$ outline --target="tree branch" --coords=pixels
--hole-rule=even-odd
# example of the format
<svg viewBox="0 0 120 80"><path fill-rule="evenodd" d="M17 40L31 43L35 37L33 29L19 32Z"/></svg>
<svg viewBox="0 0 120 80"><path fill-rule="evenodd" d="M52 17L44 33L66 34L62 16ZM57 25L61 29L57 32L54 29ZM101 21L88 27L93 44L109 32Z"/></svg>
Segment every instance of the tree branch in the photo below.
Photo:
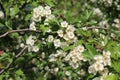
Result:
<svg viewBox="0 0 120 80"><path fill-rule="evenodd" d="M1 35L0 34L0 38L7 36L9 34L19 32L27 32L27 31L39 33L42 31L36 30L25 29L21 29L19 30L14 30L8 31Z"/></svg>
<svg viewBox="0 0 120 80"><path fill-rule="evenodd" d="M16 59L21 56L24 51L29 47L26 46L13 58ZM0 74L1 74L10 67L13 62L9 62L5 68L1 70L0 69Z"/></svg>

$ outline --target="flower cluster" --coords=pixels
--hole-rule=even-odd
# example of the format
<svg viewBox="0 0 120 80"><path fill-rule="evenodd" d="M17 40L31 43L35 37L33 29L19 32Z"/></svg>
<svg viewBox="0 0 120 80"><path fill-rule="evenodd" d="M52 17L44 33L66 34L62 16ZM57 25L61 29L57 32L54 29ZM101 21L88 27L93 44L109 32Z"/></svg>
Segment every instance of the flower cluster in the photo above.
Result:
<svg viewBox="0 0 120 80"><path fill-rule="evenodd" d="M93 59L87 57L83 55L85 50L87 51L86 46L88 44L83 43L77 44L80 38L80 36L78 37L76 33L77 31L76 26L70 24L66 21L64 20L59 22L58 20L57 23L58 21L57 25L55 26L51 25L51 23L49 23L49 20L51 20L55 19L55 16L52 14L51 9L49 6L44 6L46 7L40 6L39 6L35 8L33 10L33 15L31 19L31 22L29 26L29 29L34 31L39 30L40 30L41 33L45 33L44 32L45 29L46 33L42 35L43 34L39 35L35 36L31 35L26 39L26 44L28 47L28 51L31 52L36 52L41 53L39 59L42 63L43 60L43 63L42 65L44 70L45 70L43 74L44 74L44 77L48 77L47 76L52 74L56 76L57 74L58 76L59 72L63 71L63 74L70 78L73 73L73 72L62 67L68 67L68 65L71 69L72 70L78 70L74 73L77 75L79 75L79 79L81 79L87 74L92 74L96 75L98 72L100 75L100 76L93 79L94 80L98 79L98 78L102 80L106 79L104 78L108 75L109 69L106 67L111 65L111 60L110 56L111 54L109 51L105 52L104 50L102 56L101 54L97 55L97 51L98 50L100 49L96 49L96 54L93 58ZM102 19L104 15L100 9L98 8L94 8L93 11L93 15L97 15L96 16L101 18ZM109 27L108 25L108 21L106 20L102 20L98 25L99 27L103 26L104 27ZM105 35L101 33L100 32L99 36L103 41L101 42L103 47L105 46L105 41L104 43ZM116 24L113 24L118 26L119 22L120 21L116 20L115 21ZM85 31L87 31L87 27L83 27L81 28ZM94 31L98 33L99 31L98 29L94 29ZM39 43L38 44L39 40L42 46L38 47ZM20 47L24 47L24 45L25 44L21 43ZM70 45L70 48L69 50L65 50L66 46L67 47L69 48ZM86 65L91 65L84 68L82 67ZM58 29L53 30L53 27L55 27ZM42 31L41 26L42 24L43 31ZM46 65L44 62L47 62ZM38 29L38 25L40 25L39 27ZM39 51L40 49L41 47L41 51ZM83 46L84 44L85 46L85 47ZM102 53L100 52L98 52L98 53ZM89 51L88 54L89 56ZM72 45L72 49L71 47ZM70 80L72 80L71 78ZM47 64L48 63L50 64Z"/></svg>
<svg viewBox="0 0 120 80"><path fill-rule="evenodd" d="M110 54L111 54L108 50L107 52L103 51L103 55L98 55L94 56L94 61L96 62L92 63L93 64L89 66L88 72L90 73L97 74L95 73L100 72L104 70L105 68L103 67L108 66L112 65L111 64L111 63Z"/></svg>
<svg viewBox="0 0 120 80"><path fill-rule="evenodd" d="M44 17L47 19L44 21L47 21L54 18L54 15L51 14L51 10L49 6L44 6L46 7L40 6L39 6L33 9L33 15L32 20L35 21L41 21L41 18Z"/></svg>
<svg viewBox="0 0 120 80"><path fill-rule="evenodd" d="M78 68L81 64L81 61L86 61L86 60L82 54L83 50L84 52L84 47L81 45L80 45L76 47L71 51L69 51L71 52L67 54L65 58L65 62L66 60L69 64L70 65L74 68Z"/></svg>
<svg viewBox="0 0 120 80"><path fill-rule="evenodd" d="M36 36L33 36L31 35L27 38L26 43L28 46L28 51L38 52L39 50L40 49L36 46L34 46L35 42L36 38L37 40Z"/></svg>

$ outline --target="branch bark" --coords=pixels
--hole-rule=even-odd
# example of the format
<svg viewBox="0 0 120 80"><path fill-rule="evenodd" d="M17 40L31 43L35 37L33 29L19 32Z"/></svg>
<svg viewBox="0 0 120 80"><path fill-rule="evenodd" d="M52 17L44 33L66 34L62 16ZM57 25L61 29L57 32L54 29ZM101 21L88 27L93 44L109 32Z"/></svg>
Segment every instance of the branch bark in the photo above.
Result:
<svg viewBox="0 0 120 80"><path fill-rule="evenodd" d="M1 35L0 34L0 38L2 38L8 35L9 34L19 32L27 32L27 31L39 33L42 31L36 30L25 29L21 29L19 30L14 30L8 31Z"/></svg>

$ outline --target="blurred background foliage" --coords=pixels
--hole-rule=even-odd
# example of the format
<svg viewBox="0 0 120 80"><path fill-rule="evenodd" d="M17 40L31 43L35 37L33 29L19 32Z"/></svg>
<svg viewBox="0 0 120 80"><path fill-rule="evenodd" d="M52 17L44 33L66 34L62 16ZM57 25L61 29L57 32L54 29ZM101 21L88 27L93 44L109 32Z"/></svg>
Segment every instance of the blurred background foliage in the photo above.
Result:
<svg viewBox="0 0 120 80"><path fill-rule="evenodd" d="M115 75L120 75L120 70L117 65L119 64L120 59L120 55L118 55L118 52L120 52L120 42L120 28L117 28L111 25L114 23L114 19L118 18L119 20L120 18L120 10L116 5L116 4L120 5L120 1L119 0L115 0L113 1L111 6L108 6L101 1L103 0L99 0L94 3L89 0L0 0L0 11L3 11L4 13L4 18L0 18L0 34L2 34L10 30L22 29L27 28L29 27L30 21L32 14L33 8L37 7L39 5L48 5L52 7L53 12L55 15L60 21L65 20L70 23L74 25L77 29L76 34L79 38L80 39L84 41L80 41L80 43L89 44L97 48L100 48L101 51L104 47L104 49L109 50L113 53L111 57L112 57L113 64L112 65L111 70L117 74ZM5 75L0 75L1 80L8 80L8 78L13 77L14 77L14 80L44 80L42 72L40 72L43 66L46 65L47 62L45 61L40 64L39 59L36 59L36 63L32 63L32 59L38 56L37 54L24 54L23 56L16 60L12 66L3 74ZM13 58L15 54L21 50L16 48L17 47L19 43L15 41L19 41L19 36L25 36L26 34L31 34L31 32L29 33L25 32L26 33L13 33L3 38L0 38L0 50L5 51L3 52L8 52L6 55L5 53L1 59L0 57L0 63L4 63L1 68L4 68L5 66L8 62L12 62L11 58ZM81 28L85 27L98 26L100 22L107 20L107 24L103 25L105 24L101 25L104 27L110 27L106 30L99 30L99 33L94 32L96 31L91 30L83 31ZM100 8L104 15L102 18L96 15L93 15L93 9L96 8ZM37 65L40 65L36 67L39 67L40 71L33 72L32 68ZM102 40L105 41L105 45L103 48L100 44ZM53 74L53 77L48 78L47 80L56 80ZM104 39L104 40L101 38L99 34L103 34L105 38ZM111 38L111 34L112 33L116 36L112 37ZM89 77L88 79L84 79L86 80L90 80ZM64 80L62 79L57 79L60 80ZM97 40L97 41L95 40L96 38Z"/></svg>

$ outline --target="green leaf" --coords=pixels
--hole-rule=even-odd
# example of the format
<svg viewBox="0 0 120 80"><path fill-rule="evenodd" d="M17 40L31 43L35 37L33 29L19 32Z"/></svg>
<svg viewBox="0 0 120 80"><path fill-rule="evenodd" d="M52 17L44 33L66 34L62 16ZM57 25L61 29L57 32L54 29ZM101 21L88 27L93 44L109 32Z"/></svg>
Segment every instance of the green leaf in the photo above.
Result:
<svg viewBox="0 0 120 80"><path fill-rule="evenodd" d="M87 51L84 51L83 54L85 57L92 59L97 53L95 48L89 45L86 45Z"/></svg>
<svg viewBox="0 0 120 80"><path fill-rule="evenodd" d="M63 49L65 51L66 51L70 50L74 48L74 45L70 45L72 46L68 46Z"/></svg>
<svg viewBox="0 0 120 80"><path fill-rule="evenodd" d="M93 20L89 22L87 22L87 25L94 25L98 22L94 20Z"/></svg>
<svg viewBox="0 0 120 80"><path fill-rule="evenodd" d="M104 38L105 46L108 42L108 37L106 37Z"/></svg>
<svg viewBox="0 0 120 80"><path fill-rule="evenodd" d="M118 75L112 74L108 75L107 75L105 79L106 80L118 80Z"/></svg>
<svg viewBox="0 0 120 80"><path fill-rule="evenodd" d="M15 75L23 76L24 74L22 70L20 69L15 72L17 74Z"/></svg>
<svg viewBox="0 0 120 80"><path fill-rule="evenodd" d="M13 18L19 11L19 7L16 5L12 8L11 8L10 12L10 16Z"/></svg>
<svg viewBox="0 0 120 80"><path fill-rule="evenodd" d="M0 27L4 26L4 24L0 23Z"/></svg>
<svg viewBox="0 0 120 80"><path fill-rule="evenodd" d="M88 76L86 80L91 80L92 77L93 79L94 75L93 76L92 74Z"/></svg>
<svg viewBox="0 0 120 80"><path fill-rule="evenodd" d="M31 20L29 19L33 16L30 14L28 14L25 18L26 21Z"/></svg>
<svg viewBox="0 0 120 80"><path fill-rule="evenodd" d="M4 26L4 24L0 23L0 31Z"/></svg>
<svg viewBox="0 0 120 80"><path fill-rule="evenodd" d="M108 41L105 49L111 52L112 54L111 53L111 58L116 59L114 60L118 60L120 57L120 45L117 44L119 43L112 41Z"/></svg>
<svg viewBox="0 0 120 80"><path fill-rule="evenodd" d="M120 61L113 61L111 67L113 67L113 68L116 72L120 73Z"/></svg>
<svg viewBox="0 0 120 80"><path fill-rule="evenodd" d="M40 25L40 29L43 33L44 36L45 34L49 28L50 27L45 27L45 25Z"/></svg>
<svg viewBox="0 0 120 80"><path fill-rule="evenodd" d="M8 29L12 30L11 26L12 24L13 23L9 20L10 21L6 21L5 24L8 28Z"/></svg>
<svg viewBox="0 0 120 80"><path fill-rule="evenodd" d="M54 7L55 5L54 6L53 0L45 0L45 1L49 6Z"/></svg>
<svg viewBox="0 0 120 80"><path fill-rule="evenodd" d="M0 80L3 80L3 77L5 76L1 75L0 76Z"/></svg>

